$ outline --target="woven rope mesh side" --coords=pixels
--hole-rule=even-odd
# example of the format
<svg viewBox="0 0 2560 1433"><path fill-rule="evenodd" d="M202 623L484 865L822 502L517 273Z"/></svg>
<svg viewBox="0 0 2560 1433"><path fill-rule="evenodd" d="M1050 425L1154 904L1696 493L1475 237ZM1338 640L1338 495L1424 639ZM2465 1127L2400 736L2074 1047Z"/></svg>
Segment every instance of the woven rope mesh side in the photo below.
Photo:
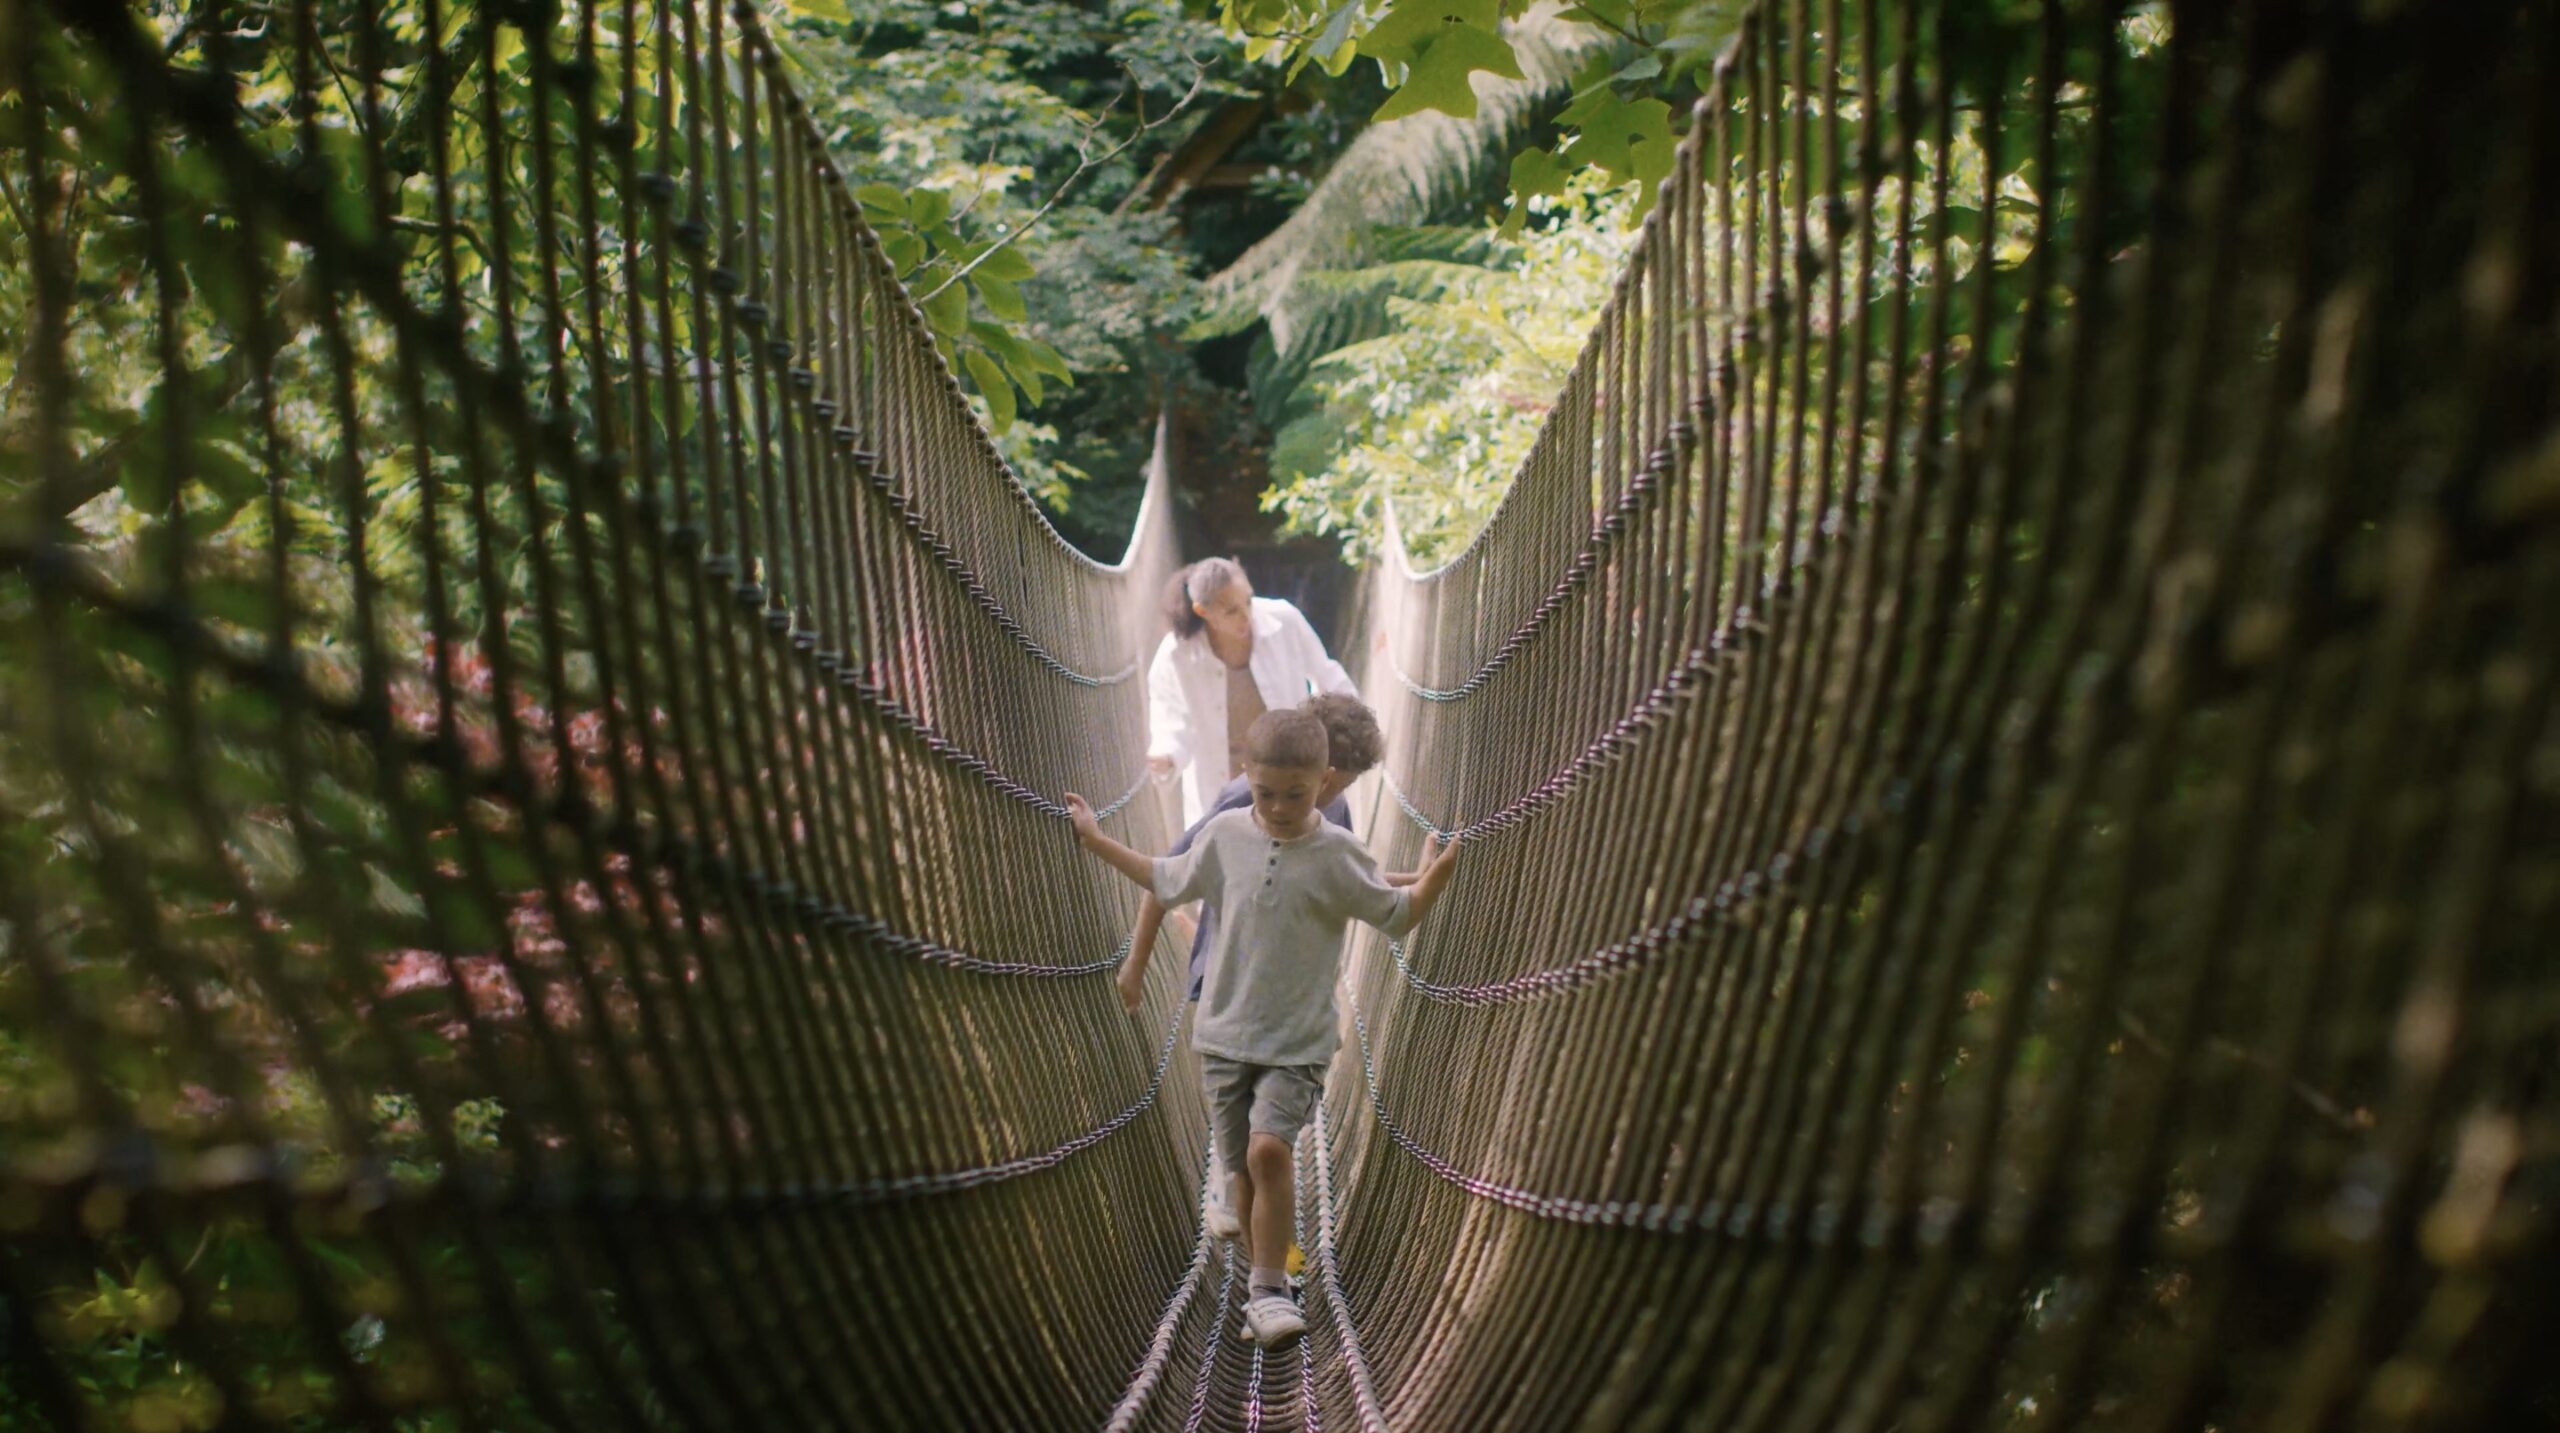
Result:
<svg viewBox="0 0 2560 1433"><path fill-rule="evenodd" d="M2552 1410L2527 1364L2552 1237L2553 629L2560 550L2548 507L2554 302L2550 15L2494 4L2395 14L2324 4L1887 6L1793 0L1752 9L1685 138L1635 257L1494 521L1445 567L1372 575L1369 681L1392 734L1372 839L1392 868L1433 828L1463 832L1464 872L1410 947L1369 941L1349 978L1359 1032L1335 1074L1328 1145L1343 1299L1319 1330L1329 1411L1403 1426L1809 1428L2519 1426Z"/></svg>
<svg viewBox="0 0 2560 1433"><path fill-rule="evenodd" d="M35 303L15 344L0 525L0 1417L33 1427L927 1427L2512 1428L2553 1411L2536 1341L2553 1318L2560 505L2553 500L2560 25L2547 6L1774 0L1746 11L1620 286L1494 522L1446 567L1371 573L1350 657L1392 737L1362 819L1385 864L1407 868L1428 829L1463 833L1460 876L1411 946L1355 939L1329 1106L1298 1152L1308 1339L1257 1351L1233 1327L1241 1260L1200 1230L1203 1122L1168 977L1132 1019L1105 980L1135 902L1066 840L1058 798L1082 791L1141 849L1168 838L1140 771L1147 600L1171 560L1160 481L1119 567L1069 551L997 459L831 165L752 6L199 4L180 16L61 0L0 0L0 121ZM141 335L142 372L105 369L102 335Z"/></svg>
<svg viewBox="0 0 2560 1433"><path fill-rule="evenodd" d="M1135 899L1097 878L1067 840L1059 794L1136 792L1143 748L1145 616L1171 558L1160 481L1120 566L1070 550L1001 464L821 146L753 9L703 5L378 7L199 5L158 31L123 7L12 5L8 114L39 304L25 370L41 416L5 552L6 718L5 1234L10 1426L573 1427L1035 1423L1111 1405L1189 1248L1203 1128L1189 1077L1170 1077L1174 1004L1125 1017L1107 981ZM153 372L85 371L92 334L147 324ZM101 422L99 393L141 381L154 393L131 432ZM99 465L120 493L120 528L75 513ZM1165 841L1155 801L1113 816L1141 844Z"/></svg>

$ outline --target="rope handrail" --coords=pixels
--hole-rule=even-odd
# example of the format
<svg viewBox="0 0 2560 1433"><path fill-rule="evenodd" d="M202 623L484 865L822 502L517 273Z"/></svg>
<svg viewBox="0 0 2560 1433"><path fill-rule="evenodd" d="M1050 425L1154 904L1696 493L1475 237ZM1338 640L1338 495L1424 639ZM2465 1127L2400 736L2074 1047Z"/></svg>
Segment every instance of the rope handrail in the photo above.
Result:
<svg viewBox="0 0 2560 1433"><path fill-rule="evenodd" d="M1313 1165L1315 1190L1313 1215L1316 1237L1312 1252L1319 1285L1334 1324L1353 1397L1353 1410L1361 1428L1369 1433L1383 1433L1389 1426L1376 1391L1376 1378L1364 1354L1355 1315L1343 1291L1337 1256L1337 1209L1333 1191L1331 1141L1327 1128L1326 1103L1319 1101L1298 1153L1301 1165Z"/></svg>
<svg viewBox="0 0 2560 1433"><path fill-rule="evenodd" d="M403 1177L386 1162L317 1180L274 1151L227 1149L182 1171L166 1167L143 1130L108 1132L97 1148L57 1161L14 1186L26 1199L23 1227L63 1233L79 1229L82 1203L99 1187L125 1190L138 1197L200 1207L227 1204L248 1208L280 1200L317 1214L359 1206L400 1211L450 1210L481 1217L532 1212L622 1212L652 1208L735 1215L878 1205L959 1193L1052 1169L1117 1133L1146 1111L1160 1094L1177 1033L1169 1029L1148 1085L1130 1105L1048 1149L967 1168L832 1182L800 1182L774 1186L646 1187L609 1176L590 1178L554 1173L531 1177L494 1177L480 1171L444 1172L425 1179Z"/></svg>
<svg viewBox="0 0 2560 1433"><path fill-rule="evenodd" d="M1213 1148L1204 1155L1201 1192L1201 1217L1190 1263L1177 1282L1125 1392L1105 1424L1107 1433L1128 1433L1147 1406L1172 1357L1176 1337L1194 1294L1205 1277L1214 1242L1206 1218L1210 1181L1218 1176Z"/></svg>
<svg viewBox="0 0 2560 1433"><path fill-rule="evenodd" d="M1003 472L1012 506L1046 536L1048 543L1060 554L1098 573L1126 574L1144 562L1147 542L1146 514L1142 512L1123 560L1109 565L1088 556L1058 533L1042 505L998 452L991 436L971 411L980 453ZM786 91L786 111L799 128L814 167L837 194L836 214L867 250L878 251L878 240L858 208L841 198L851 188L827 148L823 134L799 97ZM749 5L735 8L744 52L769 72L777 71L786 59L766 28L762 14ZM960 394L957 375L930 344L921 344L935 363L941 389L957 408ZM904 308L909 329L921 338L925 331L925 318L921 306L909 298Z"/></svg>
<svg viewBox="0 0 2560 1433"><path fill-rule="evenodd" d="M1509 631L1477 668L1453 687L1429 687L1416 680L1390 646L1386 653L1399 684L1425 701L1446 702L1459 700L1482 688L1519 653L1599 566L1605 551L1642 516L1651 497L1662 489L1660 463L1649 462L1638 472L1602 521L1594 526L1585 545L1518 626Z"/></svg>
<svg viewBox="0 0 2560 1433"><path fill-rule="evenodd" d="M905 1175L888 1179L868 1181L828 1192L831 1201L851 1205L875 1204L970 1190L1051 1169L1117 1133L1153 1105L1162 1088L1180 1029L1179 1014L1169 1023L1153 1072L1143 1093L1127 1107L1089 1129L1048 1150L963 1170Z"/></svg>
<svg viewBox="0 0 2560 1433"><path fill-rule="evenodd" d="M1976 1254L2024 1249L2025 1228L1995 1220L1983 1209L1937 1199L1917 1206L1887 1205L1870 1196L1863 1206L1827 1201L1799 1206L1783 1198L1712 1198L1692 1203L1597 1198L1543 1193L1469 1173L1419 1140L1386 1109L1365 1022L1355 998L1349 1002L1360 1053L1363 1093L1373 1118L1396 1147L1439 1179L1480 1199L1539 1219L1677 1237L1716 1235L1737 1241L1794 1241L1816 1249L1836 1244ZM2113 1223L2077 1228L2051 1246L2054 1251L2094 1262L2132 1247L2170 1257L2192 1258L2226 1251L2250 1252L2230 1243L2237 1230L2182 1231L2165 1223L2135 1224L2133 1210L2117 1209ZM2288 1231L2296 1248L2344 1252L2355 1244L2308 1220L2300 1230ZM2508 1245L2509 1256L2522 1254L2521 1246Z"/></svg>

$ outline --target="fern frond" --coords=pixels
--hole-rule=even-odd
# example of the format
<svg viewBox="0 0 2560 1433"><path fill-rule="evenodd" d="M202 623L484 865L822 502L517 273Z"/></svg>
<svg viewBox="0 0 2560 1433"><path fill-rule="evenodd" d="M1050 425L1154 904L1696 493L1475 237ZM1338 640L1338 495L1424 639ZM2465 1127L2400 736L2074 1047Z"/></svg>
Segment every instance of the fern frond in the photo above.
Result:
<svg viewBox="0 0 2560 1433"><path fill-rule="evenodd" d="M1267 337L1249 358L1248 379L1255 397L1258 419L1269 425L1279 422L1313 366L1338 349L1382 336L1390 329L1395 301L1439 299L1487 275L1487 266L1434 259L1405 259L1346 270L1305 270L1298 276L1293 304L1298 342L1284 350Z"/></svg>
<svg viewBox="0 0 2560 1433"><path fill-rule="evenodd" d="M1299 283L1308 272L1352 269L1383 256L1371 247L1380 231L1424 225L1475 191L1507 158L1513 143L1588 56L1617 40L1599 28L1562 18L1557 5L1542 2L1510 25L1506 32L1525 76L1520 81L1480 78L1478 116L1464 121L1439 112L1420 113L1372 126L1351 142L1307 199L1284 223L1207 282L1208 304L1224 320L1249 312L1268 322L1275 355L1285 363L1325 337L1327 304Z"/></svg>

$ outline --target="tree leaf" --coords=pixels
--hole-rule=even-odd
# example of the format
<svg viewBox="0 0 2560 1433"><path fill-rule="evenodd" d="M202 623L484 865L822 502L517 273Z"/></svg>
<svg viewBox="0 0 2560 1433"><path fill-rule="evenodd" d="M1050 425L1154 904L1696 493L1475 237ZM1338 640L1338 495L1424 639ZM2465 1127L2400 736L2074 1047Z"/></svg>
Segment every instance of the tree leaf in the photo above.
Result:
<svg viewBox="0 0 2560 1433"><path fill-rule="evenodd" d="M1593 55L1577 69L1572 80L1572 100L1555 116L1554 123L1560 127L1579 126L1604 107L1621 99L1610 85L1615 50L1604 50Z"/></svg>
<svg viewBox="0 0 2560 1433"><path fill-rule="evenodd" d="M980 251L986 255L973 272L973 277L980 276L1017 284L1034 277L1038 270L1011 245L1001 248Z"/></svg>
<svg viewBox="0 0 2560 1433"><path fill-rule="evenodd" d="M1385 17L1359 40L1358 52L1363 56L1391 63L1416 64L1426 46L1452 32L1468 30L1496 39L1500 21L1500 0L1398 0Z"/></svg>
<svg viewBox="0 0 2560 1433"><path fill-rule="evenodd" d="M922 306L934 330L947 337L955 337L967 330L969 299L967 287L960 284L953 284L924 301Z"/></svg>
<svg viewBox="0 0 2560 1433"><path fill-rule="evenodd" d="M1515 81L1524 77L1511 46L1499 36L1475 29L1451 27L1430 45L1414 63L1405 82L1372 117L1380 123L1427 110L1437 110L1461 119L1471 119L1477 114L1477 99L1469 76L1481 69Z"/></svg>
<svg viewBox="0 0 2560 1433"><path fill-rule="evenodd" d="M1497 233L1505 240L1515 239L1523 232L1529 212L1528 200L1534 196L1559 196L1566 192L1568 177L1574 167L1549 150L1529 149L1514 156L1509 177L1509 186L1512 202Z"/></svg>
<svg viewBox="0 0 2560 1433"><path fill-rule="evenodd" d="M867 208L906 219L910 212L905 192L889 184L873 183L858 187L854 192L856 199Z"/></svg>
<svg viewBox="0 0 2560 1433"><path fill-rule="evenodd" d="M1012 385L997 362L982 350L970 349L964 355L964 362L980 393L988 401L994 430L1000 433L1010 428L1016 417L1016 406Z"/></svg>
<svg viewBox="0 0 2560 1433"><path fill-rule="evenodd" d="M1628 101L1612 98L1608 103L1596 106L1586 118L1565 157L1600 168L1618 179L1642 178L1642 170L1637 153L1638 146L1660 144L1660 153L1648 152L1643 159L1646 165L1659 161L1658 178L1669 171L1669 104L1659 99Z"/></svg>
<svg viewBox="0 0 2560 1433"><path fill-rule="evenodd" d="M1291 71L1291 79L1311 58L1330 75L1339 77L1358 54L1358 43L1350 33L1352 24L1362 10L1361 0L1340 0L1328 14L1324 26L1302 50Z"/></svg>
<svg viewBox="0 0 2560 1433"><path fill-rule="evenodd" d="M926 253L924 242L912 231L900 229L880 233L880 237L883 253L902 276L907 274L924 260Z"/></svg>
<svg viewBox="0 0 2560 1433"><path fill-rule="evenodd" d="M842 0L787 0L788 7L795 16L841 24L850 22L851 16Z"/></svg>
<svg viewBox="0 0 2560 1433"><path fill-rule="evenodd" d="M1027 320L1027 309L1018 291L1010 282L986 277L983 269L972 275L972 281L991 312L1004 321L1018 323Z"/></svg>
<svg viewBox="0 0 2560 1433"><path fill-rule="evenodd" d="M928 230L942 223L949 215L952 207L950 197L946 191L934 189L916 189L908 196L906 209L911 220L919 230Z"/></svg>
<svg viewBox="0 0 2560 1433"><path fill-rule="evenodd" d="M414 918L425 916L425 902L378 867L369 863L364 866L373 903L383 911Z"/></svg>
<svg viewBox="0 0 2560 1433"><path fill-rule="evenodd" d="M1626 29L1631 27L1632 16L1629 7L1621 0L1583 0L1561 12L1561 18L1608 28Z"/></svg>
<svg viewBox="0 0 2560 1433"><path fill-rule="evenodd" d="M1564 193L1572 167L1549 149L1526 149L1514 156L1510 169L1510 191L1522 200L1532 196L1558 196Z"/></svg>
<svg viewBox="0 0 2560 1433"><path fill-rule="evenodd" d="M970 336L1001 360L1011 364L1028 362L1027 353L1021 340L1010 330L1002 325L982 320L973 320L969 326Z"/></svg>
<svg viewBox="0 0 2560 1433"><path fill-rule="evenodd" d="M1016 385L1023 389L1031 404L1036 406L1044 400L1045 389L1026 342L1004 326L986 321L971 321L970 334L989 354L1002 363Z"/></svg>
<svg viewBox="0 0 2560 1433"><path fill-rule="evenodd" d="M1045 400L1045 387L1039 374L1025 365L1008 362L1005 366L1007 373L1022 390L1030 405L1037 407Z"/></svg>
<svg viewBox="0 0 2560 1433"><path fill-rule="evenodd" d="M232 441L216 438L203 440L196 448L194 474L210 490L234 507L264 493L266 488L266 475L253 458Z"/></svg>
<svg viewBox="0 0 2560 1433"><path fill-rule="evenodd" d="M1073 386L1075 374L1058 351L1043 341L1022 335L1019 339L1027 362L1034 371L1050 377L1067 386Z"/></svg>
<svg viewBox="0 0 2560 1433"><path fill-rule="evenodd" d="M1616 83L1631 84L1659 76L1664 69L1658 56L1647 53L1617 71L1611 78Z"/></svg>

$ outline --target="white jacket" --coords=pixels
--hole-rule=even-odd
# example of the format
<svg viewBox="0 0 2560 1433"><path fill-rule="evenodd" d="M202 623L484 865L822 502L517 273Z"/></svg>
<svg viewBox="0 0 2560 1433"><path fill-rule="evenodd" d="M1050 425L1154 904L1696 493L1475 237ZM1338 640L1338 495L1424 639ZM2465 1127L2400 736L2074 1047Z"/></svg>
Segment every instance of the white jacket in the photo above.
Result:
<svg viewBox="0 0 2560 1433"><path fill-rule="evenodd" d="M1182 791L1186 827L1211 808L1228 778L1227 669L1210 648L1205 630L1184 639L1167 633L1149 667L1150 755L1171 757ZM1288 601L1257 596L1250 601L1253 645L1248 667L1267 710L1294 707L1316 693L1358 694L1343 667L1331 658L1304 615Z"/></svg>

